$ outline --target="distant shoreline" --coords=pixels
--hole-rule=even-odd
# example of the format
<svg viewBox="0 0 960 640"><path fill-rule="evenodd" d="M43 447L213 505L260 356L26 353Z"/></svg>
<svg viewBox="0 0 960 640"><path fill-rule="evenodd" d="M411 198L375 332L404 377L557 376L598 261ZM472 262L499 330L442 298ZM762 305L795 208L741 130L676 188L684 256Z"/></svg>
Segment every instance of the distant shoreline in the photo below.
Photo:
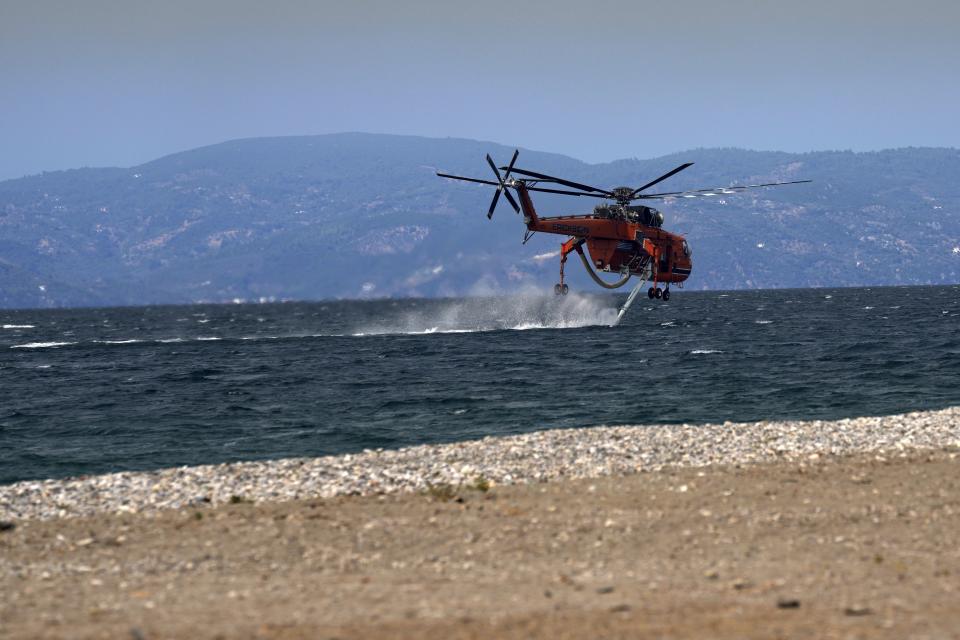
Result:
<svg viewBox="0 0 960 640"><path fill-rule="evenodd" d="M262 301L251 299L232 300L228 299L163 302L146 302L137 304L75 305L25 307L0 307L0 318L8 314L12 316L33 312L51 312L77 310L125 310L158 307L186 308L206 306L228 307L243 306L317 304L356 303L374 303L388 301L426 301L437 302L470 299L499 299L532 295L528 288L489 294L478 294L423 296L401 296L302 298L287 298ZM960 280L952 283L895 283L839 285L819 285L802 287L790 286L779 287L703 288L688 287L674 292L674 295L699 294L736 294L766 292L857 290L864 289L949 288L960 287ZM579 295L604 298L629 295L630 285L621 289L610 291L585 289L578 291ZM544 286L541 292L544 297L553 297L552 289Z"/></svg>

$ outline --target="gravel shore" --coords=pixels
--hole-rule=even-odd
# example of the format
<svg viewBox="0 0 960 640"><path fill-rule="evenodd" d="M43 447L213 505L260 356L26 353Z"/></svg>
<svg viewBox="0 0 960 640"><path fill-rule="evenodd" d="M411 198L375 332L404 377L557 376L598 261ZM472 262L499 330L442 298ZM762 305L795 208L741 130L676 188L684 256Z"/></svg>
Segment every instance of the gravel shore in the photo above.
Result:
<svg viewBox="0 0 960 640"><path fill-rule="evenodd" d="M128 472L60 480L26 481L0 487L0 520L65 518L111 513L149 513L163 510L246 501L255 502L423 491L432 487L541 482L564 478L587 478L638 473L672 467L743 464L817 456L960 447L960 406L941 410L830 421L770 421L700 425L648 425L555 430L442 445L427 445L394 450L378 450L348 455L184 467L148 472Z"/></svg>

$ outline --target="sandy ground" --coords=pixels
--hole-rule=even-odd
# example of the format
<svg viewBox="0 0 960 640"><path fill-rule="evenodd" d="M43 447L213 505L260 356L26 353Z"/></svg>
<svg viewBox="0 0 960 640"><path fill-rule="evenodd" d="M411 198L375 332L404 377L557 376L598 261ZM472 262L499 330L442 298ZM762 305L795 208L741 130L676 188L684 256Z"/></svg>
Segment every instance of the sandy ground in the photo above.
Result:
<svg viewBox="0 0 960 640"><path fill-rule="evenodd" d="M44 521L19 521L12 530L0 531L0 638L630 638L960 638L960 452L941 450L884 457L873 454L749 466L667 470L624 477L386 496L255 504L241 503L199 510Z"/></svg>

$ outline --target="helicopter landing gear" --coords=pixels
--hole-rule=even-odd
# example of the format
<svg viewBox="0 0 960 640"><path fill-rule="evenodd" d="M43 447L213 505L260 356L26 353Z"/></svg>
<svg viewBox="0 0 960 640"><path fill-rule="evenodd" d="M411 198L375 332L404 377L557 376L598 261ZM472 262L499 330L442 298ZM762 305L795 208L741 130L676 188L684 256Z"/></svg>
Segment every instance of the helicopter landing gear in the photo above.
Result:
<svg viewBox="0 0 960 640"><path fill-rule="evenodd" d="M554 285L554 294L558 296L564 295L563 296L567 295L569 291L569 287L564 281L564 267L566 255L561 261L560 274L560 282Z"/></svg>
<svg viewBox="0 0 960 640"><path fill-rule="evenodd" d="M580 247L584 243L584 238L571 237L561 245L560 274L560 282L554 286L554 291L555 295L561 295L566 296L569 292L569 286L564 281L564 270L568 254L572 251L576 250L582 254Z"/></svg>
<svg viewBox="0 0 960 640"><path fill-rule="evenodd" d="M650 287L648 290L648 299L661 299L665 301L669 301L671 295L668 288L662 290L658 287Z"/></svg>

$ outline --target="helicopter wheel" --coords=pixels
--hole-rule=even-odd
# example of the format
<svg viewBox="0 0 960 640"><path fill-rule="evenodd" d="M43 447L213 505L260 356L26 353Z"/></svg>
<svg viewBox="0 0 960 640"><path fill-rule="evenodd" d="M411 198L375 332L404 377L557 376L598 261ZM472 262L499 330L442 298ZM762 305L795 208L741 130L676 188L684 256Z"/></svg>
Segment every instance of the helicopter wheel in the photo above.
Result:
<svg viewBox="0 0 960 640"><path fill-rule="evenodd" d="M663 291L658 287L654 289L654 294L655 298L660 299L661 299L663 295Z"/></svg>
<svg viewBox="0 0 960 640"><path fill-rule="evenodd" d="M656 297L655 290L652 286L648 290L648 297L649 299L653 299Z"/></svg>
<svg viewBox="0 0 960 640"><path fill-rule="evenodd" d="M669 301L671 294L669 289L665 289L663 292L662 297L663 301Z"/></svg>
<svg viewBox="0 0 960 640"><path fill-rule="evenodd" d="M569 291L569 287L567 284L563 284L561 288L561 295L567 295Z"/></svg>
<svg viewBox="0 0 960 640"><path fill-rule="evenodd" d="M554 285L554 294L557 295L561 295L562 293L562 288L560 284L559 283Z"/></svg>

